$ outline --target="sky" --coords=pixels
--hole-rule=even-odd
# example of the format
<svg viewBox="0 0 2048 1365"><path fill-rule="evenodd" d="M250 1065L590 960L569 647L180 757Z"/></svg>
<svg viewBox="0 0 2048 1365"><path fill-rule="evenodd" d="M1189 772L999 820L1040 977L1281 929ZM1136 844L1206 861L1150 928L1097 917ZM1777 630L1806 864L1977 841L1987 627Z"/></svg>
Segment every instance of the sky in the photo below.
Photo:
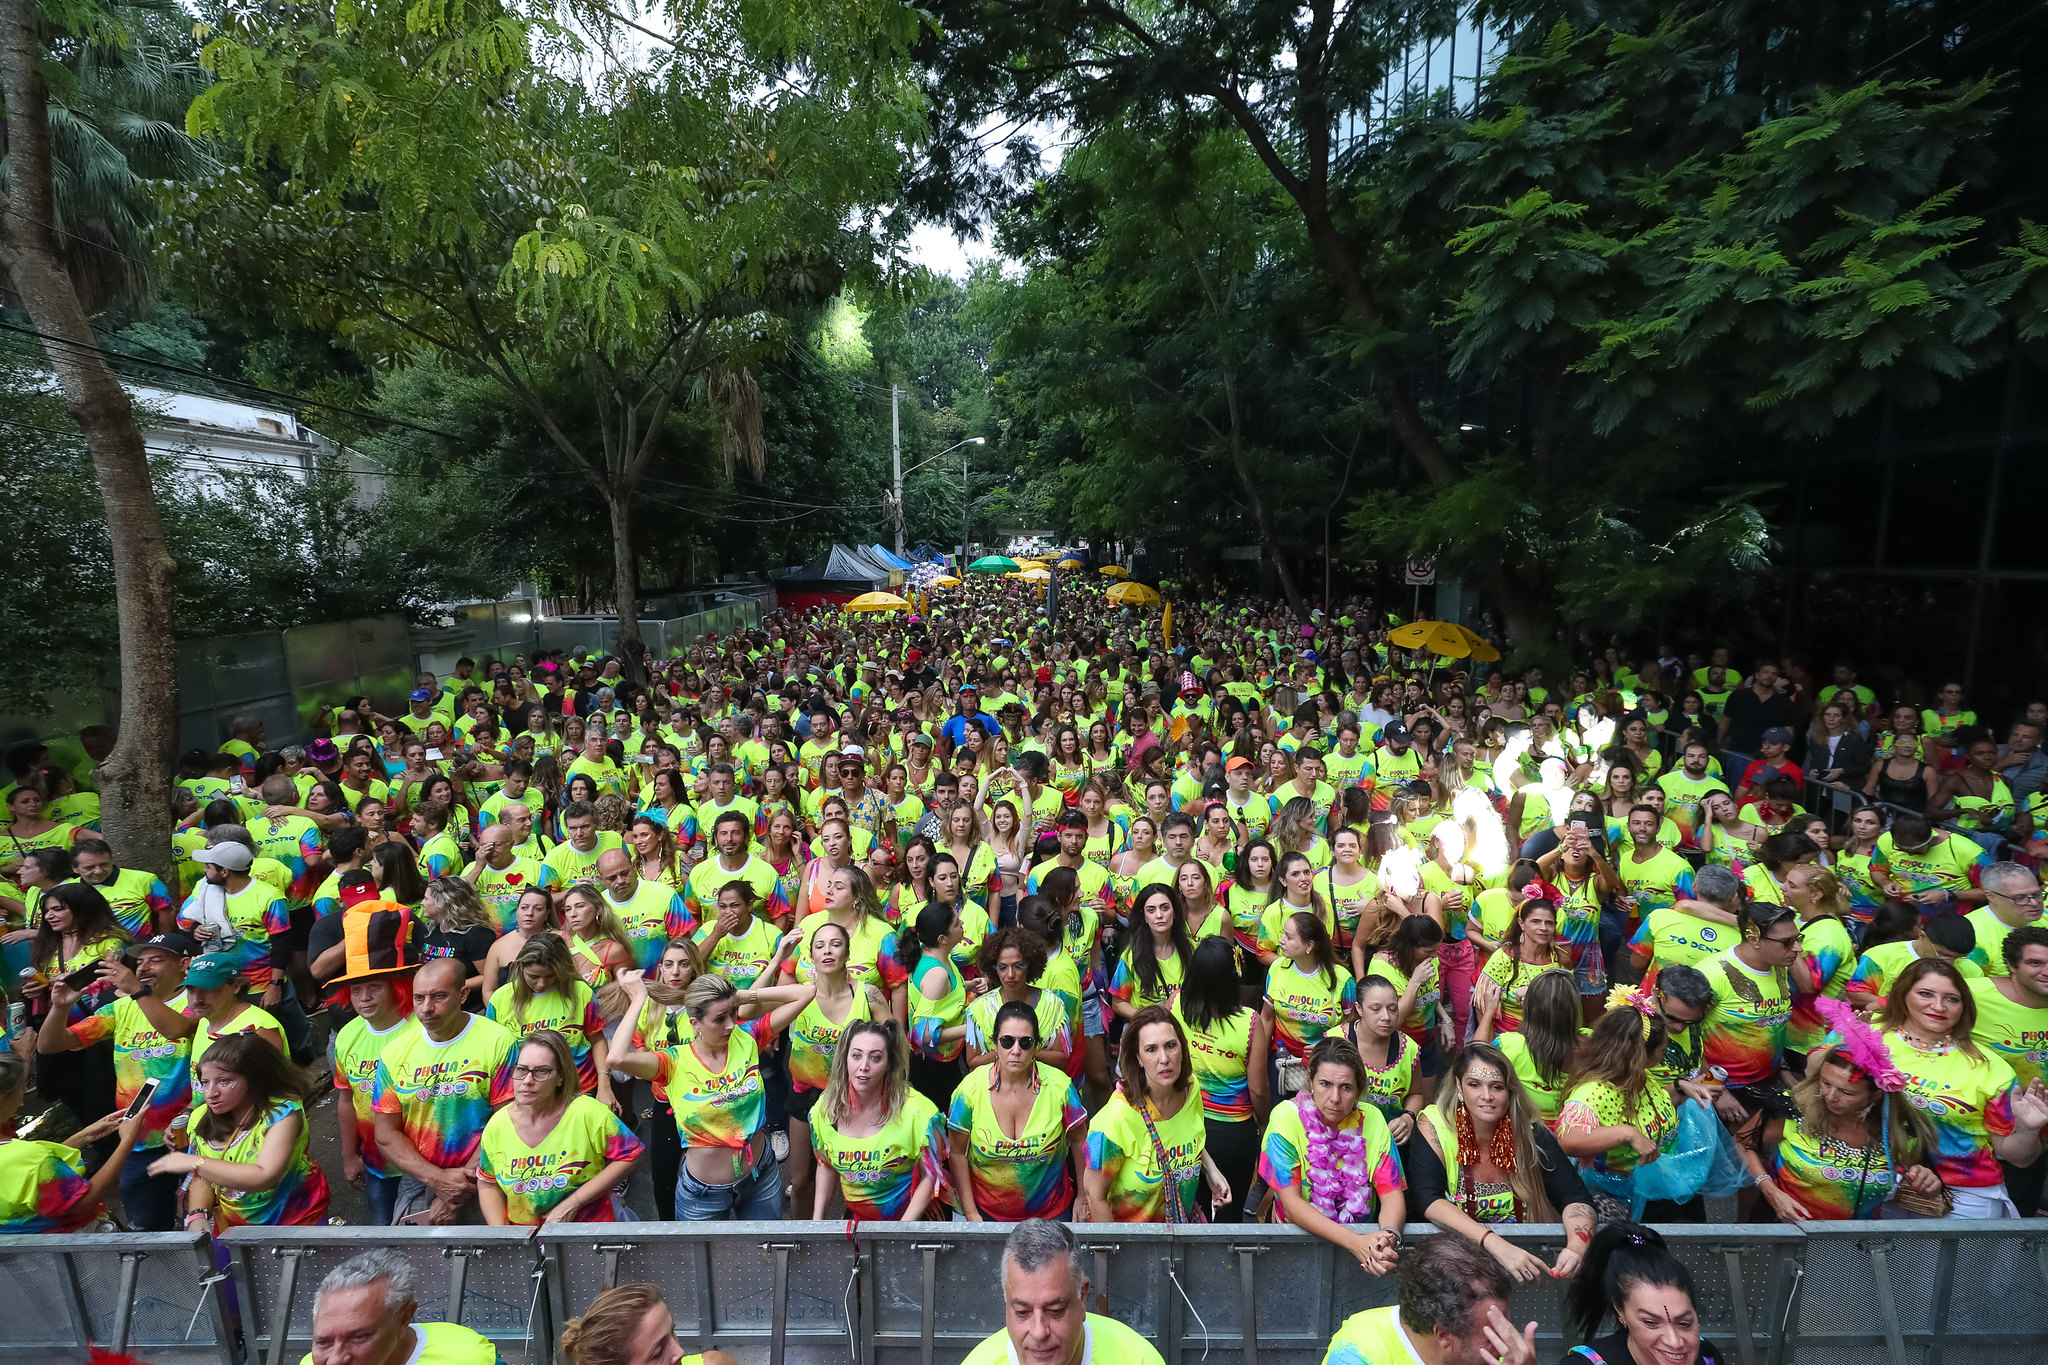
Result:
<svg viewBox="0 0 2048 1365"><path fill-rule="evenodd" d="M948 228L940 224L925 222L917 225L910 234L908 256L913 263L963 282L972 268L993 258L995 253L985 237L978 241L960 242Z"/></svg>

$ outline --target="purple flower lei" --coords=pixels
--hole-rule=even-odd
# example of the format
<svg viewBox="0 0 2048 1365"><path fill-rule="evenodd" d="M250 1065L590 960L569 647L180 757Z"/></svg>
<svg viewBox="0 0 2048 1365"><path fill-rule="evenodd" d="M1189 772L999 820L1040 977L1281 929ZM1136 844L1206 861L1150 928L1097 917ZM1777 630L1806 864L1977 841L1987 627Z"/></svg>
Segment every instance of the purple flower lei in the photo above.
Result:
<svg viewBox="0 0 2048 1365"><path fill-rule="evenodd" d="M1368 1220L1374 1191L1362 1126L1334 1129L1323 1120L1310 1095L1305 1090L1295 1095L1295 1103L1304 1127L1307 1144L1306 1158L1309 1170L1308 1192L1312 1205L1327 1217L1346 1225Z"/></svg>

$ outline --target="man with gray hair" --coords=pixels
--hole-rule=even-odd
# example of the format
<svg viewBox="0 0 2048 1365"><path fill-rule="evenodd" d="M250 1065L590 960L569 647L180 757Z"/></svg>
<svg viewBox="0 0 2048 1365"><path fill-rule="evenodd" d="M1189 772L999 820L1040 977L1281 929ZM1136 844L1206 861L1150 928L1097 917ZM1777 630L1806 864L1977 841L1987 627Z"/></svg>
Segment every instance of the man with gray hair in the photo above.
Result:
<svg viewBox="0 0 2048 1365"><path fill-rule="evenodd" d="M1964 916L1974 930L1976 947L1966 957L1991 978L2009 974L2003 953L2003 941L2016 929L2030 925L2048 927L2048 916L2044 916L2042 887L2034 869L2009 861L1986 865L1979 874L1979 884L1988 902Z"/></svg>
<svg viewBox="0 0 2048 1365"><path fill-rule="evenodd" d="M1691 895L1679 899L1671 906L1655 909L1645 916L1630 943L1630 955L1639 976L1676 965L1692 967L1741 941L1737 912L1743 903L1744 889L1741 881L1730 869L1711 863L1691 875Z"/></svg>
<svg viewBox="0 0 2048 1365"><path fill-rule="evenodd" d="M1063 1222L1030 1218L1016 1225L1006 1241L1000 1271L1006 1326L972 1350L962 1365L1153 1365L1164 1365L1158 1351L1132 1328L1113 1319L1085 1311L1090 1282L1074 1232Z"/></svg>
<svg viewBox="0 0 2048 1365"><path fill-rule="evenodd" d="M300 1365L497 1365L498 1353L489 1341L469 1328L449 1323L413 1323L417 1310L415 1273L409 1259L397 1249L379 1248L359 1254L328 1273L316 1294L313 1318L313 1348Z"/></svg>

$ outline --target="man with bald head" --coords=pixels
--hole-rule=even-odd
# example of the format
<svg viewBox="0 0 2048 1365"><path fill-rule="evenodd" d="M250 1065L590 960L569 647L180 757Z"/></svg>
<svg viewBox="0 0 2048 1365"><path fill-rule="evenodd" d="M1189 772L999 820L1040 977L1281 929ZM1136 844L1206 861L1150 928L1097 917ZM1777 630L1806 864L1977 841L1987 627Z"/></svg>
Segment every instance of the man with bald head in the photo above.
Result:
<svg viewBox="0 0 2048 1365"><path fill-rule="evenodd" d="M400 1030L378 1059L370 1091L377 1141L388 1162L402 1174L394 1221L437 1224L482 1221L476 1202L477 1158L483 1131L493 1112L512 1098L512 1072L519 1046L512 1033L494 1021L469 1014L462 1008L467 976L455 959L434 959L417 971L413 985L416 1029Z"/></svg>
<svg viewBox="0 0 2048 1365"><path fill-rule="evenodd" d="M492 913L500 934L508 933L515 927L517 903L528 889L553 887L559 880L553 868L534 858L515 852L516 835L508 823L499 823L485 827L477 837L477 858L462 875L475 886L480 898Z"/></svg>
<svg viewBox="0 0 2048 1365"><path fill-rule="evenodd" d="M683 898L669 883L643 879L637 859L623 850L608 850L599 857L596 869L607 903L632 943L636 967L651 974L655 970L670 939L687 937L695 929L695 921L686 908Z"/></svg>
<svg viewBox="0 0 2048 1365"><path fill-rule="evenodd" d="M514 855L538 862L544 860L553 846L553 841L535 831L532 808L524 802L508 802L499 808L499 819L509 834L510 844Z"/></svg>

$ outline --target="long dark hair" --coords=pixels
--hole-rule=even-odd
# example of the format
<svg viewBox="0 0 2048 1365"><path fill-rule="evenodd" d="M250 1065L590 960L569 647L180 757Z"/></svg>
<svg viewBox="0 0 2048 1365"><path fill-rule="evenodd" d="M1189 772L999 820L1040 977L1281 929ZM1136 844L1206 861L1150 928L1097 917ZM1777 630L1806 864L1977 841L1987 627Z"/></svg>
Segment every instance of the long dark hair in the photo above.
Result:
<svg viewBox="0 0 2048 1365"><path fill-rule="evenodd" d="M1334 991L1336 987L1337 956L1333 941L1327 927L1318 915L1309 911L1295 911L1285 919L1308 944L1311 956L1325 980L1326 988Z"/></svg>
<svg viewBox="0 0 2048 1365"><path fill-rule="evenodd" d="M1410 915L1404 918L1385 948L1393 958L1396 965L1404 975L1412 975L1423 960L1435 955L1435 949L1443 941L1443 931L1435 920L1426 915Z"/></svg>
<svg viewBox="0 0 2048 1365"><path fill-rule="evenodd" d="M280 1100L303 1100L310 1091L310 1078L257 1032L247 1032L222 1036L207 1048L200 1067L220 1066L243 1078L254 1113L260 1114ZM233 1114L218 1114L202 1103L202 1113L194 1125L195 1134L210 1142L220 1142L234 1135L236 1124Z"/></svg>
<svg viewBox="0 0 2048 1365"><path fill-rule="evenodd" d="M1232 939L1219 935L1210 935L1201 940L1184 964L1184 975L1179 998L1179 1010L1191 1027L1203 1031L1233 1018L1247 1008L1241 1001L1237 945Z"/></svg>
<svg viewBox="0 0 2048 1365"><path fill-rule="evenodd" d="M30 956L31 962L40 963L61 953L63 934L50 925L47 918L47 907L53 903L69 911L72 921L72 931L82 944L88 945L107 937L124 937L109 903L98 888L78 881L67 881L49 889L42 897L44 917L32 942Z"/></svg>
<svg viewBox="0 0 2048 1365"><path fill-rule="evenodd" d="M1572 1066L1579 1045L1582 1007L1575 980L1570 973L1555 968L1537 973L1523 995L1521 1031L1539 1077L1552 1086L1560 1084Z"/></svg>
<svg viewBox="0 0 2048 1365"><path fill-rule="evenodd" d="M1163 883L1152 883L1139 894L1133 915L1126 957L1146 996L1162 995L1167 988L1156 954L1154 931L1144 918L1144 908L1155 894L1166 895L1173 910L1173 917L1169 932L1172 948L1182 965L1183 976L1195 950L1187 935L1185 920L1185 903L1176 888Z"/></svg>
<svg viewBox="0 0 2048 1365"><path fill-rule="evenodd" d="M923 954L936 945L953 928L959 913L955 905L932 901L922 905L914 921L899 923L897 930L897 962L907 969L914 972Z"/></svg>
<svg viewBox="0 0 2048 1365"><path fill-rule="evenodd" d="M1652 1229L1628 1221L1604 1224L1592 1238L1577 1276L1566 1291L1563 1305L1566 1329L1580 1340L1592 1340L1603 1318L1611 1311L1617 1319L1631 1289L1636 1285L1676 1288L1696 1304L1697 1296L1689 1271L1667 1248L1662 1236Z"/></svg>
<svg viewBox="0 0 2048 1365"><path fill-rule="evenodd" d="M372 854L371 862L381 886L384 899L408 906L419 906L425 898L426 884L418 869L416 856L406 844L394 839L378 845Z"/></svg>

